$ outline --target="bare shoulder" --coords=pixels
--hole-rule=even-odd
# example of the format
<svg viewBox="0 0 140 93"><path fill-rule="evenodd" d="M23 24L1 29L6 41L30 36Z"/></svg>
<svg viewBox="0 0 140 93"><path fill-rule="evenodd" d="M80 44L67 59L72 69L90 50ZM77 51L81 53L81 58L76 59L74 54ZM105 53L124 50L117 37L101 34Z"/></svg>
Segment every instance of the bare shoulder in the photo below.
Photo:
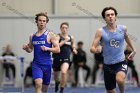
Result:
<svg viewBox="0 0 140 93"><path fill-rule="evenodd" d="M102 28L100 28L96 30L96 34L101 35L102 35Z"/></svg>
<svg viewBox="0 0 140 93"><path fill-rule="evenodd" d="M49 38L56 38L57 36L53 31L50 31L48 32Z"/></svg>
<svg viewBox="0 0 140 93"><path fill-rule="evenodd" d="M30 34L29 38L32 39L32 38L34 34L32 34L34 33Z"/></svg>
<svg viewBox="0 0 140 93"><path fill-rule="evenodd" d="M47 34L49 34L49 38L51 41L52 42L56 41L60 39L60 37L57 33L56 35L53 31L51 31Z"/></svg>
<svg viewBox="0 0 140 93"><path fill-rule="evenodd" d="M71 35L71 38L74 39L74 37L75 36Z"/></svg>
<svg viewBox="0 0 140 93"><path fill-rule="evenodd" d="M30 36L31 37L35 34L31 33Z"/></svg>
<svg viewBox="0 0 140 93"><path fill-rule="evenodd" d="M49 36L56 36L56 34L52 31L50 31L48 32Z"/></svg>
<svg viewBox="0 0 140 93"><path fill-rule="evenodd" d="M96 30L99 32L102 32L102 28L100 28Z"/></svg>
<svg viewBox="0 0 140 93"><path fill-rule="evenodd" d="M127 32L127 28L124 24L123 27L123 28L125 32Z"/></svg>

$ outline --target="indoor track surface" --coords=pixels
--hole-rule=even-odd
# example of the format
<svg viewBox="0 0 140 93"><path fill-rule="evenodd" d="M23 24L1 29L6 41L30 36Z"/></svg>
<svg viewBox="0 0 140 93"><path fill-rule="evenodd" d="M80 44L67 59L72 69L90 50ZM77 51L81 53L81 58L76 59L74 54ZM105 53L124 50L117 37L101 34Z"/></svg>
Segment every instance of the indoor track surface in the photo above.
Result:
<svg viewBox="0 0 140 93"><path fill-rule="evenodd" d="M78 87L76 88L65 88L64 93L106 93L105 90L105 88L103 87L94 87L82 88ZM22 88L0 88L0 93L34 93L34 87L30 87L32 88L25 88L23 92ZM125 89L125 93L140 93L140 87L126 87ZM49 88L48 93L55 93L53 89L54 88ZM116 93L119 93L118 88ZM59 93L58 91L57 93Z"/></svg>

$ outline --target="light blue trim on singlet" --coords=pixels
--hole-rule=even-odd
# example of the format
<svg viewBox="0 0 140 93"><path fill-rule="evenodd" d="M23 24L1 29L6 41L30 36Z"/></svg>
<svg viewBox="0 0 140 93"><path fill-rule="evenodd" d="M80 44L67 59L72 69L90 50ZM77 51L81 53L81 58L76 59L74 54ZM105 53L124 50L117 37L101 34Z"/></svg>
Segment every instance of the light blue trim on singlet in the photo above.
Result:
<svg viewBox="0 0 140 93"><path fill-rule="evenodd" d="M114 32L110 32L108 28L106 27L108 26L104 26L102 29L102 36L101 43L103 46L103 52L104 60L104 64L113 64L118 63L125 60L124 49L124 48L125 32L123 26L121 25L117 25L116 31Z"/></svg>

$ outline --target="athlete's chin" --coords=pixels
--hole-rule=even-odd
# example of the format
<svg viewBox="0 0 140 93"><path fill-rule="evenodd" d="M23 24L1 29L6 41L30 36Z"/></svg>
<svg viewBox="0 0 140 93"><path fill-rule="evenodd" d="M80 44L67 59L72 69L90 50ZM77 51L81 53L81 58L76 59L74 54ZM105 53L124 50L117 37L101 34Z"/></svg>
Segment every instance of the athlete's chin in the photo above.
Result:
<svg viewBox="0 0 140 93"><path fill-rule="evenodd" d="M113 25L114 23L115 22L110 22L107 24Z"/></svg>
<svg viewBox="0 0 140 93"><path fill-rule="evenodd" d="M42 30L45 28L44 26L40 26L39 29Z"/></svg>

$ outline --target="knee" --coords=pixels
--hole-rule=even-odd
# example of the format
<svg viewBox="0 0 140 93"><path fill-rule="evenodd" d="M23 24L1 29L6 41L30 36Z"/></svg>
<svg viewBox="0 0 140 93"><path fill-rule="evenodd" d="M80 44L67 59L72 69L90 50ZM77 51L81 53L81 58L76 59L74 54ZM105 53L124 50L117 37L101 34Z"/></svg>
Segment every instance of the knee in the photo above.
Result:
<svg viewBox="0 0 140 93"><path fill-rule="evenodd" d="M38 89L42 89L42 83L38 82L35 82L35 87Z"/></svg>
<svg viewBox="0 0 140 93"><path fill-rule="evenodd" d="M62 75L66 75L67 72L66 71L62 71L61 73Z"/></svg>
<svg viewBox="0 0 140 93"><path fill-rule="evenodd" d="M125 82L125 78L120 77L116 77L117 84L118 83L124 83Z"/></svg>

